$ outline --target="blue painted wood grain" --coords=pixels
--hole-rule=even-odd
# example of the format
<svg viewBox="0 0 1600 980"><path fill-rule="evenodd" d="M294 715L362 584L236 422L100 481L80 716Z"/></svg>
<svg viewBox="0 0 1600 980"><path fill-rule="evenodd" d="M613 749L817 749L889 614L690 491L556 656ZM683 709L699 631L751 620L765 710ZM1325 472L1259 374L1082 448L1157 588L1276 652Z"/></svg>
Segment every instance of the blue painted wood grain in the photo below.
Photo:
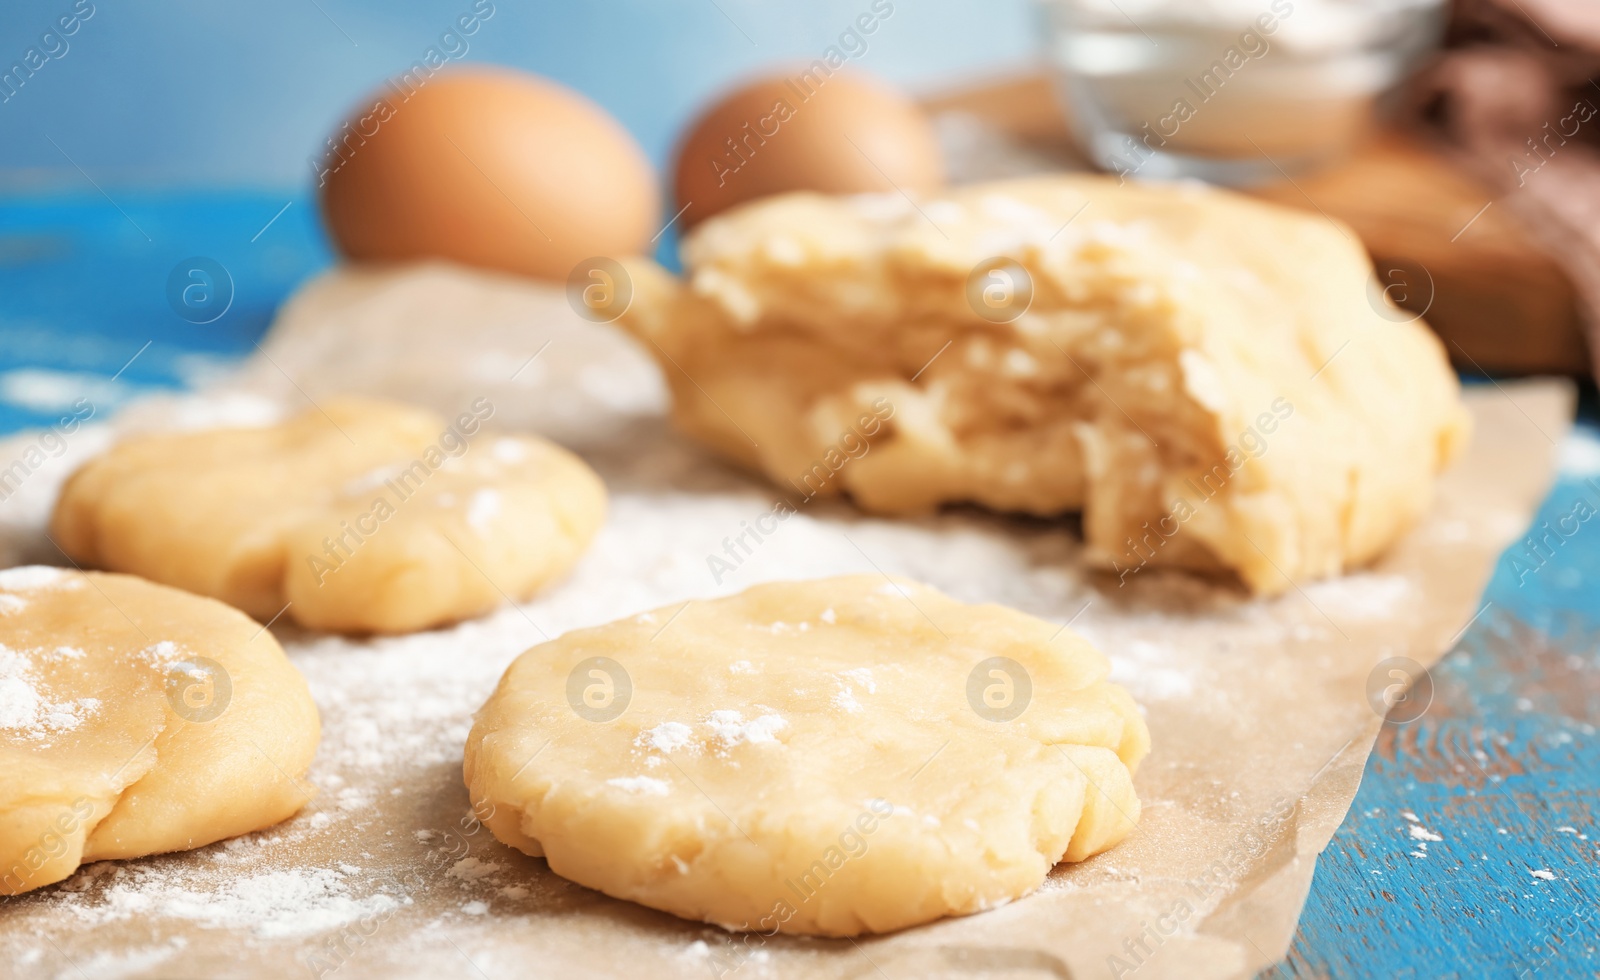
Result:
<svg viewBox="0 0 1600 980"><path fill-rule="evenodd" d="M1409 725L1386 723L1349 815L1320 859L1290 958L1264 975L1279 978L1366 977L1431 978L1522 977L1600 977L1600 829L1594 817L1600 793L1600 601L1600 467L1592 457L1570 452L1568 464L1534 521L1538 544L1521 541L1505 551L1485 595L1486 610L1433 672L1435 699L1427 712ZM1600 452L1600 429L1592 387L1584 397L1576 443Z"/></svg>
<svg viewBox="0 0 1600 980"><path fill-rule="evenodd" d="M1264 975L1279 978L1361 977L1600 976L1600 832L1592 818L1600 792L1600 748L1594 736L1600 707L1600 527L1600 516L1546 548L1550 556L1534 570L1524 544L1506 552L1485 597L1491 605L1434 672L1435 699L1427 713L1408 725L1386 725L1350 814L1321 859L1290 958ZM250 353L282 299L330 258L310 201L271 191L179 192L0 200L0 395L8 374L42 369L88 385L122 370L113 399L147 388L182 386L204 360L225 361ZM176 314L167 302L166 277L179 260L198 254L226 266L236 288L233 307L213 324L194 325ZM1591 486L1577 469L1565 474L1543 506L1538 522L1558 522L1586 498L1600 511L1599 465ZM0 401L0 433L50 423L55 414L34 404ZM1591 388L1580 412L1589 438L1600 438L1600 417Z"/></svg>
<svg viewBox="0 0 1600 980"><path fill-rule="evenodd" d="M0 199L0 433L48 425L60 417L59 407L46 409L44 395L7 399L6 374L22 370L10 383L19 388L47 371L65 396L89 395L112 406L146 388L181 388L200 371L247 355L266 330L279 304L310 276L328 266L332 258L311 193L266 190L117 192L112 197L97 192ZM168 278L175 265L197 256L216 260L228 271L235 292L229 309L212 323L196 324L179 316L168 301ZM677 270L677 225L660 235L656 258L669 269Z"/></svg>
<svg viewBox="0 0 1600 980"><path fill-rule="evenodd" d="M74 389L112 405L142 389L179 387L205 365L240 358L265 331L278 304L302 281L330 261L312 201L270 191L244 191L116 193L114 201L92 190L84 194L0 200L0 433L49 424L59 416L59 408L47 408L50 387L62 388L60 400L70 401ZM196 255L213 259L227 268L235 293L227 312L211 323L195 324L178 315L168 303L168 276L175 265ZM116 385L105 382L120 370ZM3 397L27 389L28 396Z"/></svg>

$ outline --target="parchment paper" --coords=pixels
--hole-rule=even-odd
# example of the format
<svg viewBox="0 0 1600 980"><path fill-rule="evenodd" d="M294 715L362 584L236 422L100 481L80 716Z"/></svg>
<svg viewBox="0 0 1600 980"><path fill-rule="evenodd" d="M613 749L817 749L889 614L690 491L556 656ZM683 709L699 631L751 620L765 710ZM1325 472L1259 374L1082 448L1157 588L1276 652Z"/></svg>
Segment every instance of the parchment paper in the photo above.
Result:
<svg viewBox="0 0 1600 980"><path fill-rule="evenodd" d="M357 641L272 627L311 684L326 730L311 777L321 793L306 811L279 828L186 854L88 867L67 882L0 906L0 958L17 977L508 977L601 974L660 977L1242 977L1285 953L1319 853L1348 808L1381 721L1366 695L1369 672L1388 657L1432 663L1476 613L1494 558L1524 527L1547 485L1571 409L1571 391L1555 382L1479 387L1469 397L1478 428L1468 456L1444 478L1433 515L1373 569L1265 601L1182 575L1147 571L1128 586L1082 571L1074 522L1013 519L965 509L918 521L869 520L842 503L807 504L736 571L716 582L705 557L779 498L763 481L733 470L668 428L657 370L621 333L577 320L557 290L439 266L376 272L336 272L309 285L281 317L261 355L198 395L150 400L77 433L0 508L0 563L61 560L40 531L60 479L119 430L265 420L347 390L387 394L454 412L481 395L495 404L494 426L542 431L581 453L604 476L613 497L608 525L570 579L530 603L437 633ZM1077 866L1059 866L1039 893L994 911L858 942L783 938L745 940L570 885L473 825L460 776L460 752L473 712L515 654L548 636L675 601L738 591L758 581L878 570L922 579L966 601L998 601L1076 628L1112 656L1118 678L1146 708L1155 748L1136 779L1145 812L1136 834L1111 852ZM0 442L0 463L19 456L34 436Z"/></svg>

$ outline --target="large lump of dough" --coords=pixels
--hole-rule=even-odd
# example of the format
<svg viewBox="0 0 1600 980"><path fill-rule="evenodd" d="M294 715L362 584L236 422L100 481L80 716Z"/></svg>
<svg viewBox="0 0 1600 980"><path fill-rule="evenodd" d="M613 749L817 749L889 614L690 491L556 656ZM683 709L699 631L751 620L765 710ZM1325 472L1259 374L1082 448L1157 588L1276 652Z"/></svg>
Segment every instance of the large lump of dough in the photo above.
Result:
<svg viewBox="0 0 1600 980"><path fill-rule="evenodd" d="M1457 384L1436 338L1419 322L1389 304L1354 233L1328 219L1197 186L1121 186L1105 178L1058 176L960 188L916 203L900 195L838 197L796 193L752 204L707 221L686 240L682 280L643 260L631 263L633 301L622 320L663 364L680 426L805 499L842 492L873 513L911 514L956 501L1042 516L1082 509L1091 560L1123 578L1153 564L1234 573L1257 592L1285 591L1295 579L1333 575L1376 557L1427 510L1435 475L1463 445L1467 423Z"/></svg>

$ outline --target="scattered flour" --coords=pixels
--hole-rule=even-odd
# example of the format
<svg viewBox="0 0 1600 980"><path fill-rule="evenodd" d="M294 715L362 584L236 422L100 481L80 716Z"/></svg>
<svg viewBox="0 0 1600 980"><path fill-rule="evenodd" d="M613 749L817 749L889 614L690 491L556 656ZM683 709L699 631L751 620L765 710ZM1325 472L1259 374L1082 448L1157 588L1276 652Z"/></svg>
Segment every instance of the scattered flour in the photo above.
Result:
<svg viewBox="0 0 1600 980"><path fill-rule="evenodd" d="M1569 432L1560 449L1559 465L1562 472L1577 477L1588 477L1600 475L1600 438L1590 431L1582 427L1576 427Z"/></svg>
<svg viewBox="0 0 1600 980"><path fill-rule="evenodd" d="M1551 881L1556 880L1556 875L1551 871L1547 869L1530 869L1529 873L1534 878L1543 881Z"/></svg>
<svg viewBox="0 0 1600 980"><path fill-rule="evenodd" d="M34 687L22 677L0 674L0 728L11 729L32 728L36 723L40 707L40 698Z"/></svg>
<svg viewBox="0 0 1600 980"><path fill-rule="evenodd" d="M341 492L347 496L359 496L379 490L390 480L401 475L404 471L404 467L394 466L385 466L370 471L349 481L342 487Z"/></svg>
<svg viewBox="0 0 1600 980"><path fill-rule="evenodd" d="M503 463L514 463L519 462L527 457L527 448L520 442L513 439L502 438L494 441L491 446L491 453L494 459Z"/></svg>
<svg viewBox="0 0 1600 980"><path fill-rule="evenodd" d="M876 693L877 689L873 674L870 668L861 667L851 669L841 672L841 676L865 689L869 694Z"/></svg>
<svg viewBox="0 0 1600 980"><path fill-rule="evenodd" d="M1360 573L1307 585L1303 591L1322 612L1336 622L1347 620L1368 620L1388 618L1398 613L1407 603L1416 601L1418 597L1410 581L1403 576L1368 573Z"/></svg>
<svg viewBox="0 0 1600 980"><path fill-rule="evenodd" d="M1408 823L1408 835L1413 840L1422 842L1419 846L1420 850L1426 852L1427 842L1441 842L1443 837L1423 826L1419 818L1413 811L1404 810L1399 813ZM1425 856L1414 852L1413 856Z"/></svg>
<svg viewBox="0 0 1600 980"><path fill-rule="evenodd" d="M396 899L380 893L363 898L354 897L340 872L329 869L280 870L225 878L213 888L202 891L173 884L160 872L136 865L119 868L118 880L105 889L100 903L70 906L80 918L94 925L131 918L169 917L192 921L205 928L247 929L260 938L294 937L325 931L366 916L396 908Z"/></svg>
<svg viewBox="0 0 1600 980"><path fill-rule="evenodd" d="M743 721L741 712L734 710L720 710L711 712L706 722L712 729L713 735L728 748L746 742L756 744L775 741L777 732L788 726L787 720L776 714L766 714L747 722Z"/></svg>
<svg viewBox="0 0 1600 980"><path fill-rule="evenodd" d="M651 729L641 732L636 740L636 744L664 752L672 752L688 747L693 739L692 729L687 725L676 722L664 722Z"/></svg>
<svg viewBox="0 0 1600 980"><path fill-rule="evenodd" d="M1413 850L1407 853L1414 858L1426 858L1428 854L1428 843L1433 842L1439 842L1443 840L1442 836L1428 829L1420 823L1420 819L1415 813L1409 810L1404 810L1399 813L1408 823L1408 834L1411 839L1418 842Z"/></svg>
<svg viewBox="0 0 1600 980"><path fill-rule="evenodd" d="M865 709L855 694L855 687L859 686L869 694L874 694L877 690L876 682L870 668L861 667L845 670L834 676L840 687L840 691L834 695L831 702L834 706L853 715L861 712Z"/></svg>
<svg viewBox="0 0 1600 980"><path fill-rule="evenodd" d="M152 644L139 652L135 655L159 669L184 659L186 653L175 642L163 640Z"/></svg>
<svg viewBox="0 0 1600 980"><path fill-rule="evenodd" d="M111 408L127 400L139 389L96 373L63 371L43 368L17 368L0 374L0 401L44 414L69 411L86 401L101 409Z"/></svg>
<svg viewBox="0 0 1600 980"><path fill-rule="evenodd" d="M32 740L43 739L54 733L72 731L100 709L101 703L98 699L52 700L41 690L33 673L33 662L24 654L0 645L0 729L6 729L16 737Z"/></svg>
<svg viewBox="0 0 1600 980"><path fill-rule="evenodd" d="M448 876L463 881L476 881L493 875L500 871L503 867L499 862L489 861L474 857L468 857L457 861L447 872Z"/></svg>
<svg viewBox="0 0 1600 980"><path fill-rule="evenodd" d="M1175 665L1185 664L1186 658L1170 646L1142 640L1134 640L1119 647L1111 658L1110 680L1127 688L1138 701L1180 699L1192 696L1195 690L1194 665L1190 661L1185 669Z"/></svg>
<svg viewBox="0 0 1600 980"><path fill-rule="evenodd" d="M490 531L494 519L501 511L501 497L499 491L489 488L484 488L476 491L469 500L467 516L468 523L479 533L486 534Z"/></svg>
<svg viewBox="0 0 1600 980"><path fill-rule="evenodd" d="M665 781L649 776L614 777L606 781L608 785L615 786L628 792L635 793L664 796L668 794L670 787Z"/></svg>
<svg viewBox="0 0 1600 980"><path fill-rule="evenodd" d="M0 591L34 591L53 587L70 588L81 588L81 584L66 570L54 566L23 566L0 570Z"/></svg>

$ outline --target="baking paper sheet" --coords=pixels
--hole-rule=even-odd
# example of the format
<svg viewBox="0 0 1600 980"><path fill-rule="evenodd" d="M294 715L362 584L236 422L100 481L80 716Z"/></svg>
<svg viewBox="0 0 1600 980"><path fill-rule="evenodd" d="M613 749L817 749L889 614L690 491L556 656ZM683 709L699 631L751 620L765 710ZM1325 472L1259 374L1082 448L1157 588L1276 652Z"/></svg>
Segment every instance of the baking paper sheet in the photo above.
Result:
<svg viewBox="0 0 1600 980"><path fill-rule="evenodd" d="M1348 808L1381 721L1368 699L1369 674L1390 657L1432 663L1479 610L1480 593L1500 549L1520 534L1547 485L1571 409L1571 391L1556 382L1477 387L1468 395L1477 426L1469 454L1444 478L1433 515L1375 568L1266 601L1182 575L1145 571L1127 585L1083 571L1074 522L1013 519L964 508L915 522L868 519L840 502L809 502L734 571L714 575L707 556L778 500L775 490L674 434L664 419L664 391L654 365L617 330L577 319L558 290L440 266L336 273L311 283L283 314L260 355L198 395L149 399L76 433L0 507L0 564L62 560L41 531L60 480L120 431L264 421L348 390L414 400L453 415L480 396L494 404L493 426L545 433L580 453L604 476L613 498L607 526L570 578L533 602L449 629L393 639L353 640L272 627L310 683L326 729L311 776L320 793L305 811L280 827L185 854L87 867L67 882L0 905L0 959L16 977L507 977L600 974L660 977L1242 977L1286 951L1319 854ZM1145 809L1138 831L1115 850L1080 865L1058 867L1038 893L995 911L861 941L739 937L578 888L494 840L471 820L459 764L472 713L516 654L546 637L680 600L735 592L759 581L878 571L921 579L963 600L1001 602L1078 629L1113 658L1116 678L1146 707L1154 746L1136 781ZM0 444L0 466L38 438L27 433Z"/></svg>

